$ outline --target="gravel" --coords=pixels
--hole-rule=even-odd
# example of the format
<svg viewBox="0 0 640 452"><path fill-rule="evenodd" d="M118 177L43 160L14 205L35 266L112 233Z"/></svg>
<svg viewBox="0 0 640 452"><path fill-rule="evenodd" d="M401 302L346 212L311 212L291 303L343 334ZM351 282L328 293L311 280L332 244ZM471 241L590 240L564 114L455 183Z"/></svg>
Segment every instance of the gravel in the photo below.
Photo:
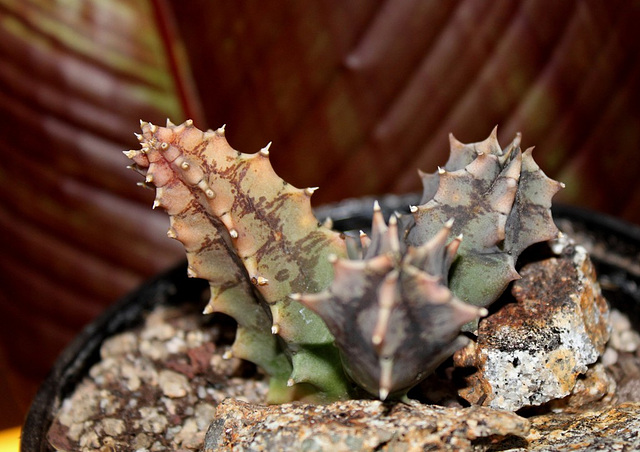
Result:
<svg viewBox="0 0 640 452"><path fill-rule="evenodd" d="M234 358L224 360L223 355L229 350L234 331L224 322L216 322L189 306L178 307L159 307L149 313L142 327L113 336L102 344L100 362L96 363L71 396L63 401L49 433L49 440L57 451L135 451L140 452L201 450L208 427L215 416L217 406L228 397L251 403L264 403L268 387L266 379L254 366ZM640 338L624 315L614 310L612 339L600 361L608 376L614 380L615 393L596 397L611 403L640 401Z"/></svg>
<svg viewBox="0 0 640 452"><path fill-rule="evenodd" d="M236 397L248 402L262 402L266 397L267 383L254 367L237 359L223 359L222 355L230 348L228 327L205 316L190 306L178 308L160 306L148 315L142 327L113 336L104 342L101 348L101 360L92 367L88 375L78 386L72 396L64 400L49 432L49 440L56 450L77 451L109 451L132 450L139 452L197 450L202 446L207 429L215 414L215 408L225 397Z"/></svg>

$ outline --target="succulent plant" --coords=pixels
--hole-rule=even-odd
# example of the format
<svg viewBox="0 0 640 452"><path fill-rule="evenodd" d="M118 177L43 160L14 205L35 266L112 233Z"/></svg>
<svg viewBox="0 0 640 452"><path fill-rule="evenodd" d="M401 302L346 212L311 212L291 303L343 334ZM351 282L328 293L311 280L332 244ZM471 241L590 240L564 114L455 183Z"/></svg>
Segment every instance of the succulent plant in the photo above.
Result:
<svg viewBox="0 0 640 452"><path fill-rule="evenodd" d="M370 237L363 233L358 240L333 231L314 217L309 200L315 188L297 189L278 177L269 163L269 145L253 155L236 152L226 141L223 128L202 132L189 121L177 126L167 122L166 128L142 122L141 149L124 152L134 163L133 168L145 175L145 183L156 186L154 206L166 209L172 222L167 235L182 242L187 252L189 276L208 279L212 296L204 312L223 312L235 318L239 326L231 354L258 364L271 376L270 399L274 402L303 398L324 401L352 397L360 392L354 385L381 399L401 397L467 341L460 327L487 314L486 309L518 275L514 267L519 254L532 243L549 239L558 234L550 215L551 198L562 185L546 177L532 159L531 150L520 152L519 136L504 150L499 147L495 130L483 143L463 144L451 137L451 156L445 166L432 174L422 174L424 192L421 205L411 208L413 215L390 218L387 225L376 203Z"/></svg>
<svg viewBox="0 0 640 452"><path fill-rule="evenodd" d="M271 401L308 396L318 399L347 398L350 386L344 375L332 337L323 322L314 313L287 297L294 292L316 292L327 286L333 277L328 255L346 255L345 243L341 236L320 224L312 213L309 200L314 189L299 190L286 183L275 174L269 162L268 146L255 154L243 154L232 149L225 139L224 128L203 133L189 121L178 126L168 123L166 128L142 122L141 149L129 151L128 155L156 188L154 206L164 208L170 214L171 226L167 235L182 242L187 252L189 276L209 279L212 297L205 312L223 312L237 319L239 327L232 351L235 356L250 360L263 367L271 376Z"/></svg>
<svg viewBox="0 0 640 452"><path fill-rule="evenodd" d="M390 396L402 396L446 359L467 342L467 338L459 334L461 326L479 316L486 315L486 310L458 301L446 285L448 271L460 242L458 238L446 244L453 222L448 222L432 239L419 247L406 247L399 238L396 218L392 216L387 227L377 203L374 209L372 233L371 239L362 234L362 255L353 259L333 257L334 279L329 289L318 294L295 294L291 296L319 314L334 335L347 374L363 388L383 400Z"/></svg>
<svg viewBox="0 0 640 452"><path fill-rule="evenodd" d="M415 224L409 232L407 240L411 244L418 245L437 234L440 225L450 218L456 218L451 234L464 236L458 251L458 257L450 277L450 286L455 294L464 301L481 306L488 306L502 293L510 281L520 278L514 266L520 253L531 244L551 239L557 236L558 231L552 219L550 210L552 197L564 185L547 177L533 160L531 148L521 152L519 134L503 151L497 140L497 128L481 143L463 144L450 135L450 156L445 166L432 174L421 173L424 189L421 205L410 209L414 214Z"/></svg>

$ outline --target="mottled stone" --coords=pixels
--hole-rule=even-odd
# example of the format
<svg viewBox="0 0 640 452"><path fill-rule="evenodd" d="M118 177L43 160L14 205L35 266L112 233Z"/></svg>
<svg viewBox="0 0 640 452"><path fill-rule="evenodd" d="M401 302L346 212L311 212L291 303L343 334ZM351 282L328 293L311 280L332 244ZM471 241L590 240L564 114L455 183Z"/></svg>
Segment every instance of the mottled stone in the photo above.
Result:
<svg viewBox="0 0 640 452"><path fill-rule="evenodd" d="M625 450L629 451L640 450L640 403L625 403L614 407L608 407L603 409L578 413L554 413L535 417L531 419L531 431L527 437L528 447L514 450L531 451L542 450L546 451L557 450Z"/></svg>
<svg viewBox="0 0 640 452"><path fill-rule="evenodd" d="M588 369L586 373L578 378L574 387L570 395L562 399L551 401L549 407L555 410L563 409L570 410L587 409L588 406L593 406L597 404L612 404L616 397L615 395L617 387L615 380L605 369L601 363L597 363Z"/></svg>
<svg viewBox="0 0 640 452"><path fill-rule="evenodd" d="M579 375L585 373L588 365L594 363L603 351L610 334L609 312L606 300L602 297L593 266L584 248L575 246L565 238L553 246L560 252L559 256L526 265L520 272L522 279L515 282L512 291L517 302L507 304L492 315L480 322L477 341L457 352L454 358L456 366L478 369L466 378L467 386L458 393L471 403L514 411L526 406L538 405L568 395L572 390Z"/></svg>
<svg viewBox="0 0 640 452"><path fill-rule="evenodd" d="M324 405L315 405L298 403L269 406L245 403L228 398L217 407L216 416L208 431L203 451L207 452L227 450L241 451L258 450L340 451L407 450L469 450L475 443L488 441L495 445L507 437L515 436L522 437L528 433L529 421L515 414L483 407L449 408L421 404L417 402L390 404L368 400L354 400Z"/></svg>

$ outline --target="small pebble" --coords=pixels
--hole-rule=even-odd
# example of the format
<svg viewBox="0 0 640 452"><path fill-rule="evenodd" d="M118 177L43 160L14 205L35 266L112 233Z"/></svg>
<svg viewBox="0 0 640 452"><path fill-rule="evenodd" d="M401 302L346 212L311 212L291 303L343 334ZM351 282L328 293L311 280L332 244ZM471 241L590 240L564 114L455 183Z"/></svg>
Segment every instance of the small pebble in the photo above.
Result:
<svg viewBox="0 0 640 452"><path fill-rule="evenodd" d="M186 336L186 343L189 348L196 348L204 343L209 341L210 339L205 338L204 334L200 329L195 331L189 331Z"/></svg>
<svg viewBox="0 0 640 452"><path fill-rule="evenodd" d="M100 447L100 441L98 436L95 431L88 431L80 438L79 443L80 446L85 449L96 448Z"/></svg>
<svg viewBox="0 0 640 452"><path fill-rule="evenodd" d="M195 420L197 424L199 430L204 431L208 428L209 424L214 420L216 408L212 405L207 403L201 402L196 405L195 410Z"/></svg>
<svg viewBox="0 0 640 452"><path fill-rule="evenodd" d="M104 341L101 347L100 352L103 359L107 357L115 357L127 354L128 353L133 353L137 350L138 344L137 336L131 332L126 332L114 336Z"/></svg>
<svg viewBox="0 0 640 452"><path fill-rule="evenodd" d="M190 389L189 381L186 376L170 370L162 370L159 374L158 383L164 395L173 398L185 397Z"/></svg>
<svg viewBox="0 0 640 452"><path fill-rule="evenodd" d="M98 392L89 392L80 394L80 402L77 407L73 412L71 419L72 423L81 423L88 420L98 414L99 396Z"/></svg>
<svg viewBox="0 0 640 452"><path fill-rule="evenodd" d="M159 452L168 450L168 448L158 441L156 441L152 446L150 450L153 452Z"/></svg>
<svg viewBox="0 0 640 452"><path fill-rule="evenodd" d="M637 331L633 329L628 317L621 313L620 311L613 309L611 312L611 321L613 329L611 335L609 346L620 352L636 352L640 347L640 335Z"/></svg>
<svg viewBox="0 0 640 452"><path fill-rule="evenodd" d="M175 441L179 444L185 446L184 443L197 434L198 430L197 424L194 418L187 418L180 430L175 436ZM203 440L203 438L200 438L200 444Z"/></svg>
<svg viewBox="0 0 640 452"><path fill-rule="evenodd" d="M176 335L166 342L165 346L168 352L172 354L176 354L186 351L187 345L184 339Z"/></svg>
<svg viewBox="0 0 640 452"><path fill-rule="evenodd" d="M103 430L107 435L112 436L117 436L125 432L125 424L123 420L119 419L109 418L104 418L101 423Z"/></svg>
<svg viewBox="0 0 640 452"><path fill-rule="evenodd" d="M153 341L146 340L140 341L140 351L142 355L147 357L152 360L157 361L163 361L168 357L169 353L165 346L165 343L163 342L152 340Z"/></svg>
<svg viewBox="0 0 640 452"><path fill-rule="evenodd" d="M140 424L142 428L145 432L152 433L160 433L164 431L167 426L168 422L167 417L159 413L157 408L153 407L141 407L140 410Z"/></svg>
<svg viewBox="0 0 640 452"><path fill-rule="evenodd" d="M142 340L150 340L167 341L176 336L176 329L172 325L165 323L159 323L145 330L141 336Z"/></svg>
<svg viewBox="0 0 640 452"><path fill-rule="evenodd" d="M134 438L132 442L132 447L137 450L148 450L147 448L151 445L152 441L150 436L148 434L144 433L138 433Z"/></svg>
<svg viewBox="0 0 640 452"><path fill-rule="evenodd" d="M613 348L609 346L607 346L604 353L603 354L600 359L602 363L605 367L610 366L614 364L618 361L618 356L619 358L618 352Z"/></svg>

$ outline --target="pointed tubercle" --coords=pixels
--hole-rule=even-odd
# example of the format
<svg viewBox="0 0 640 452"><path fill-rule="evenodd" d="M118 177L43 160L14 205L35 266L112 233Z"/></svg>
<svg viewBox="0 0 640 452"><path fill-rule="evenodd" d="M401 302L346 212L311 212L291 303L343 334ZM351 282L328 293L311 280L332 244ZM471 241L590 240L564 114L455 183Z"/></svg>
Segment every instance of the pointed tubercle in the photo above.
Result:
<svg viewBox="0 0 640 452"><path fill-rule="evenodd" d="M259 151L259 154L264 157L269 157L270 153L269 150L272 144L272 142L269 142L268 144Z"/></svg>
<svg viewBox="0 0 640 452"><path fill-rule="evenodd" d="M389 219L388 225L390 237L389 238L390 241L389 244L391 251L395 253L400 253L400 244L398 230L398 221L397 217L394 213Z"/></svg>
<svg viewBox="0 0 640 452"><path fill-rule="evenodd" d="M393 361L389 358L381 358L380 363L380 375L378 395L380 400L383 401L387 398L390 392L392 385Z"/></svg>
<svg viewBox="0 0 640 452"><path fill-rule="evenodd" d="M304 190L306 195L310 197L314 194L314 192L318 190L319 187L309 187Z"/></svg>

